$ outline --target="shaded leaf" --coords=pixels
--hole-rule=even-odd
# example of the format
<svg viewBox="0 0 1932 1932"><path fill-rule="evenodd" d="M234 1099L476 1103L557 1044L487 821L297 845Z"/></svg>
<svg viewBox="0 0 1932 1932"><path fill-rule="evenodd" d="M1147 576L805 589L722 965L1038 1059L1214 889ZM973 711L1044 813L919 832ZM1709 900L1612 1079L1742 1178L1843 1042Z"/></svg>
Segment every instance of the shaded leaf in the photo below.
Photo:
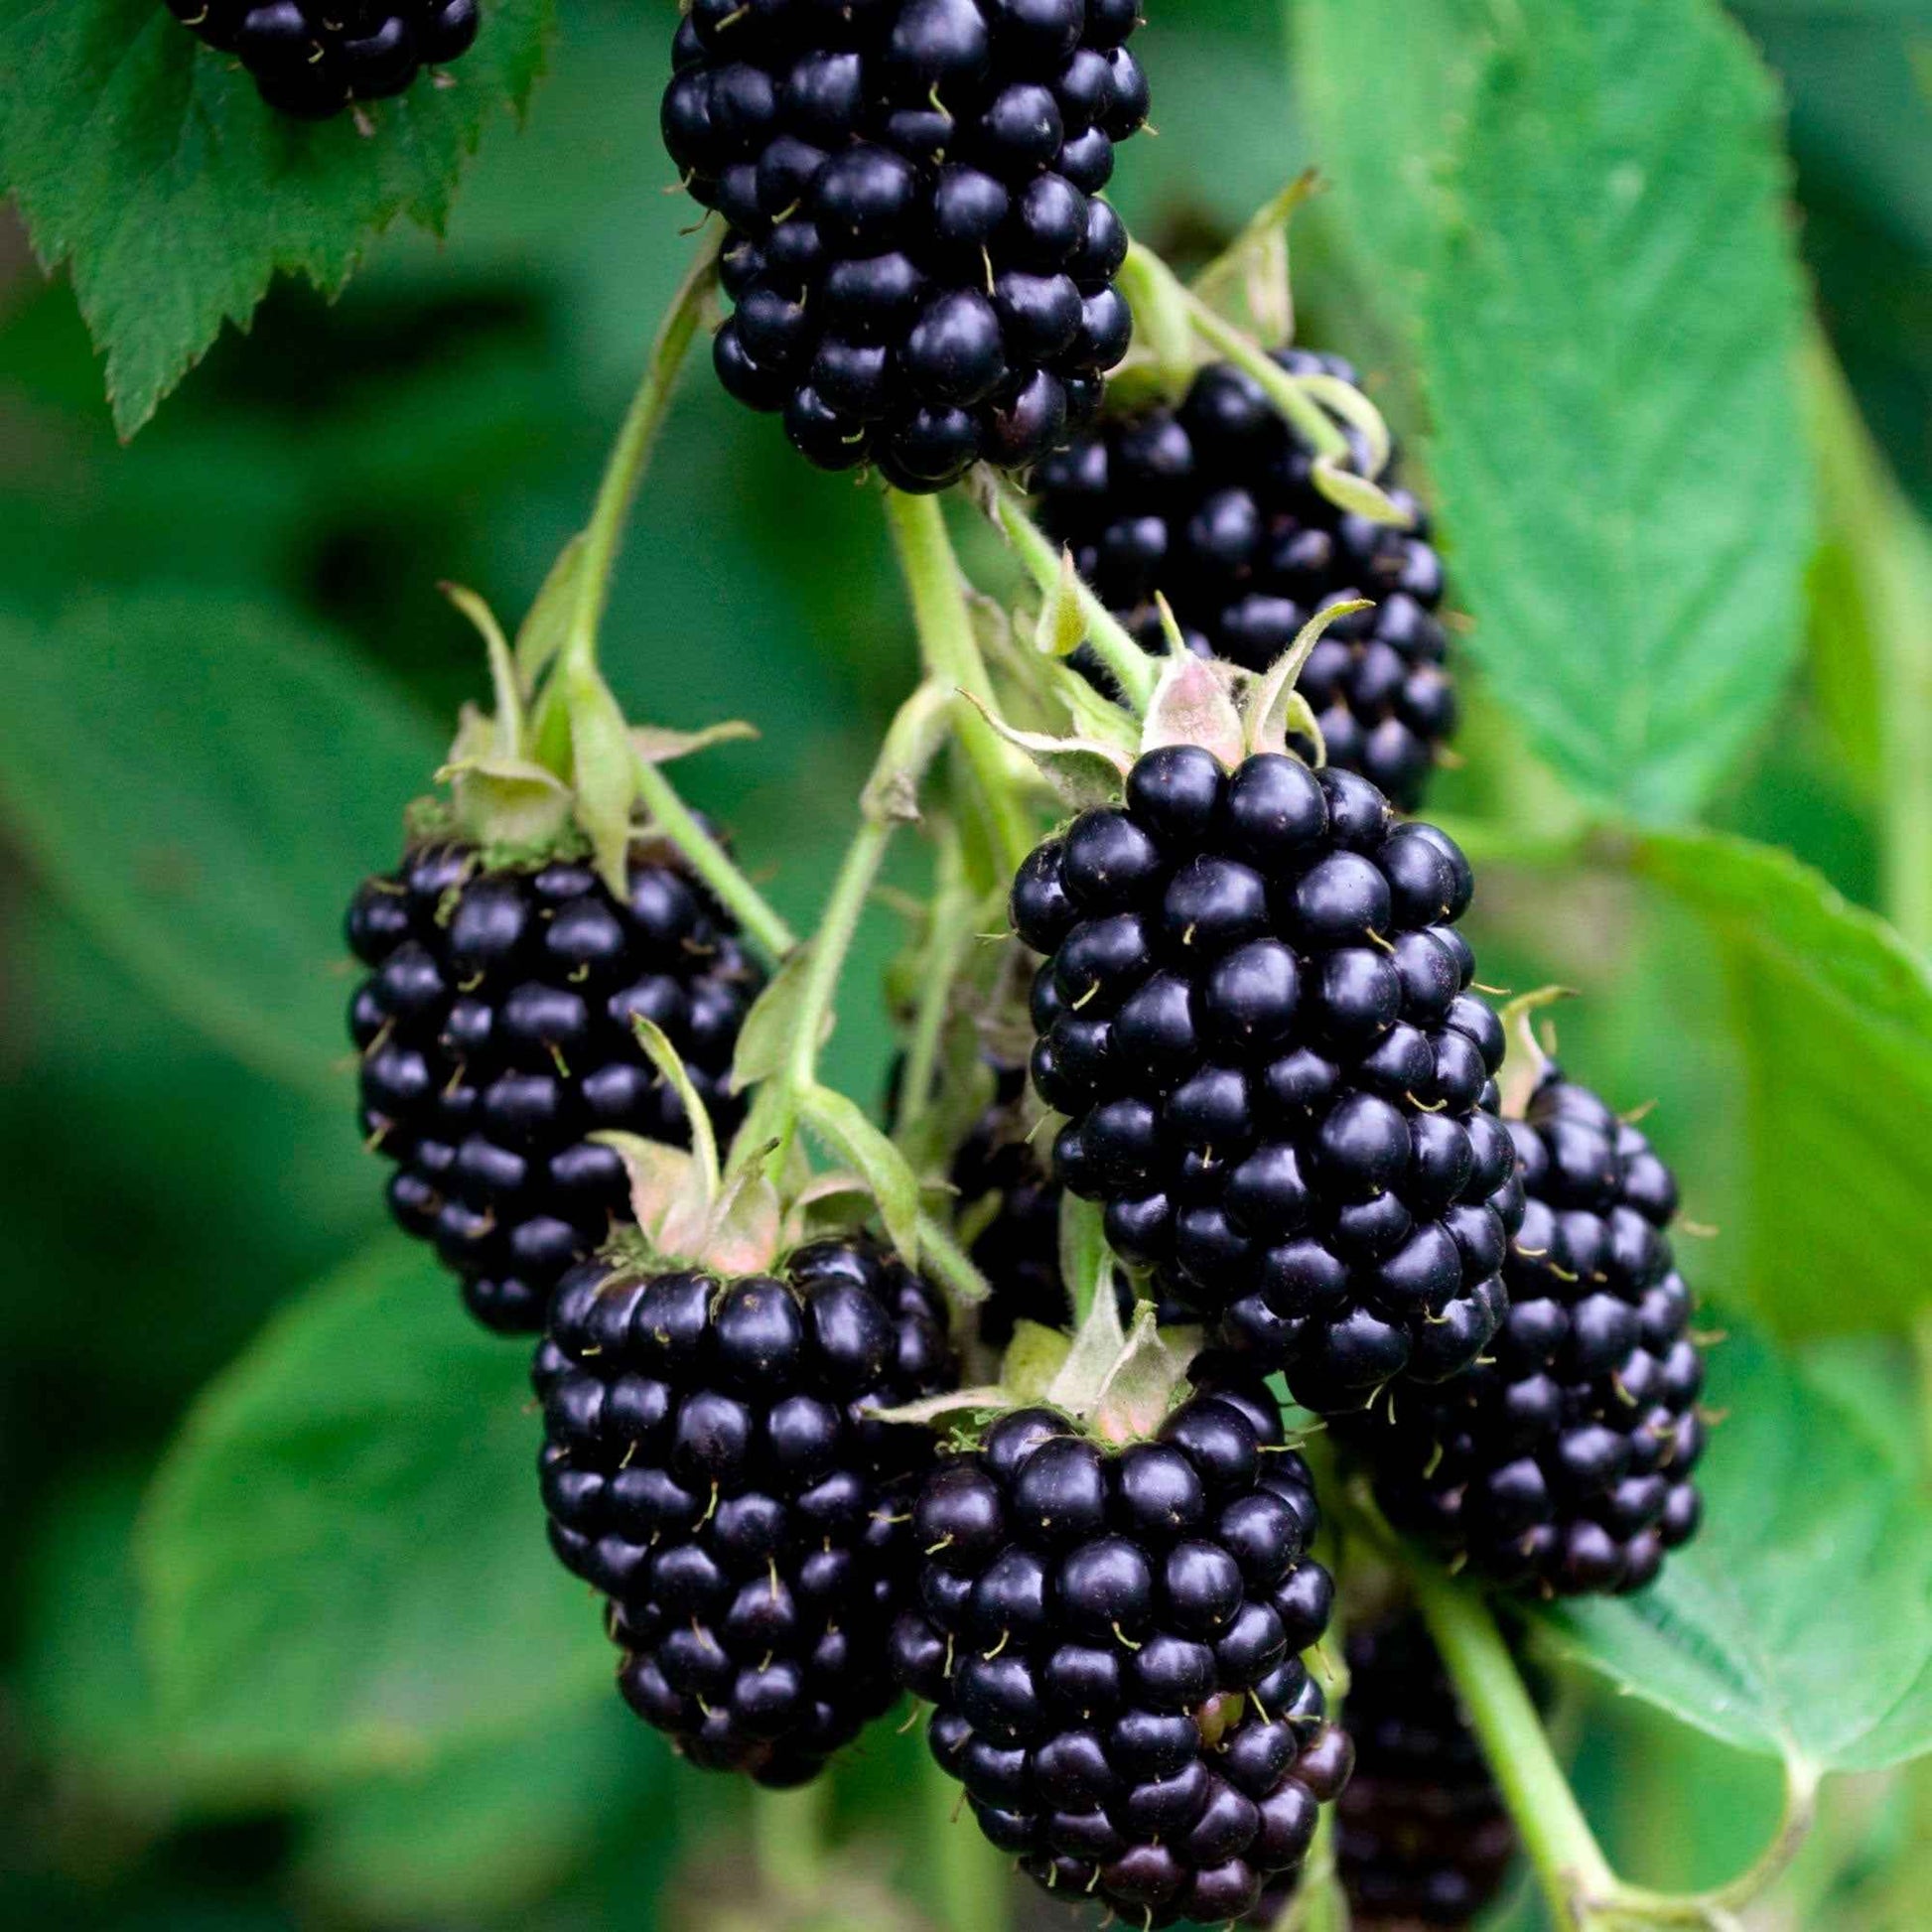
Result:
<svg viewBox="0 0 1932 1932"><path fill-rule="evenodd" d="M432 1255L390 1239L293 1305L204 1394L157 1473L138 1554L161 1719L202 1770L249 1787L308 1788L344 1776L417 1768L472 1740L514 1729L607 1682L611 1665L593 1606L547 1551L533 1469L540 1429L527 1407L525 1355L468 1321Z"/></svg>
<svg viewBox="0 0 1932 1932"><path fill-rule="evenodd" d="M1782 1328L1805 1331L1862 1329L1910 1322L1927 1304L1927 1202L1932 1199L1932 970L1882 920L1846 902L1827 883L1786 854L1719 834L1658 835L1637 843L1632 866L1708 922L1724 964L1747 1085L1743 1114L1749 1165L1749 1274L1757 1307Z"/></svg>
<svg viewBox="0 0 1932 1932"><path fill-rule="evenodd" d="M1704 1526L1694 1543L1669 1558L1659 1584L1631 1598L1586 1601L1539 1613L1534 1621L1546 1642L1621 1689L1741 1749L1822 1769L1877 1769L1932 1750L1932 1526L1910 1480L1853 1420L1761 1340L1733 1327L1731 1338L1713 1354L1710 1399L1728 1417L1716 1430L1700 1478L1707 1504Z"/></svg>
<svg viewBox="0 0 1932 1932"><path fill-rule="evenodd" d="M363 107L374 133L364 137L348 114L321 124L299 123L268 109L235 60L208 50L152 0L17 0L0 18L0 186L13 191L44 263L69 266L82 313L107 364L107 389L119 430L132 435L228 322L244 327L277 272L299 273L327 293L341 289L374 236L401 216L441 232L462 165L501 106L524 101L541 66L552 0L484 0L481 35L441 88L425 80L401 96Z"/></svg>
<svg viewBox="0 0 1932 1932"><path fill-rule="evenodd" d="M90 601L45 634L0 620L0 676L8 695L7 755L0 762L0 807L51 889L79 913L101 943L188 1023L257 1069L336 1099L345 1094L342 911L355 880L396 860L403 807L437 766L439 746L427 723L325 630L272 609L181 592Z"/></svg>

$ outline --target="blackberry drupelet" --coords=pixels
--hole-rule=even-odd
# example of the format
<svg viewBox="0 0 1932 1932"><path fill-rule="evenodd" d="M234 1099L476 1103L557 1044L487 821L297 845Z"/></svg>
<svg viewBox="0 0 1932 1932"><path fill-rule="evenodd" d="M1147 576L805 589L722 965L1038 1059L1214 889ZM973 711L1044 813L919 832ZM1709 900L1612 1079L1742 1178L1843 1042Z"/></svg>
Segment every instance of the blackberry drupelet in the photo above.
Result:
<svg viewBox="0 0 1932 1932"><path fill-rule="evenodd" d="M267 104L295 118L319 120L335 116L354 101L383 98L406 91L424 67L454 62L473 45L482 19L478 0L166 0L173 15L215 51L237 55Z"/></svg>
<svg viewBox="0 0 1932 1932"><path fill-rule="evenodd" d="M1071 546L1078 570L1153 654L1169 648L1154 594L1166 594L1191 649L1262 671L1287 650L1308 619L1328 605L1368 598L1375 608L1337 620L1319 641L1298 683L1322 727L1329 763L1370 777L1401 810L1414 811L1456 717L1452 686L1444 668L1443 572L1420 507L1406 491L1390 491L1416 522L1402 531L1341 510L1313 486L1310 454L1252 378L1230 364L1202 368L1182 402L1096 425L1040 465L1034 478L1040 523L1055 539ZM1285 348L1275 358L1293 373L1328 373L1354 383L1354 370L1337 358Z"/></svg>
<svg viewBox="0 0 1932 1932"><path fill-rule="evenodd" d="M1377 1496L1393 1521L1501 1584L1563 1595L1639 1590L1656 1577L1666 1553L1694 1535L1702 1507L1692 1476L1704 1447L1702 1358L1689 1332L1692 1303L1665 1232L1678 1205L1675 1178L1638 1129L1619 1120L1602 1100L1551 1067L1535 1090L1524 1120L1510 1123L1528 1202L1505 1269L1512 1305L1488 1355L1461 1381L1438 1390L1404 1391L1400 1400L1347 1423L1340 1437L1373 1470Z"/></svg>
<svg viewBox="0 0 1932 1932"><path fill-rule="evenodd" d="M540 1472L553 1545L564 1564L608 1595L610 1633L623 1653L618 1682L627 1702L701 1768L742 1771L770 1786L800 1783L894 1700L887 1634L910 1596L917 1559L908 1535L913 1492L933 1455L929 1430L878 1423L873 1412L937 1392L953 1381L943 1304L930 1288L873 1240L854 1236L799 1249L777 1274L722 1282L697 1271L647 1277L588 1263L558 1293L532 1375L546 1418Z"/></svg>
<svg viewBox="0 0 1932 1932"><path fill-rule="evenodd" d="M1458 1928L1470 1925L1500 1892L1516 1848L1516 1834L1425 1624L1412 1612L1389 1617L1349 1636L1346 1650L1351 1684L1343 1720L1355 1749L1355 1771L1337 1806L1337 1863L1353 1924L1364 1932L1412 1932L1412 1928ZM1272 1927L1289 1900L1281 1893L1267 1900L1255 1923Z"/></svg>
<svg viewBox="0 0 1932 1932"><path fill-rule="evenodd" d="M722 1135L730 1134L743 1110L728 1081L739 1029L763 980L729 918L662 846L632 846L626 901L617 902L588 864L553 862L533 871L484 871L474 847L442 842L415 848L397 873L364 883L347 914L348 943L370 971L350 1004L350 1030L360 1053L361 1124L371 1145L397 1166L387 1195L404 1231L435 1243L479 1319L504 1333L540 1330L550 1292L627 1216L627 1176L617 1152L587 1137L618 1130L683 1146L689 1136L681 1105L633 1035L638 1016L660 1027L681 1054Z"/></svg>
<svg viewBox="0 0 1932 1932"><path fill-rule="evenodd" d="M1323 1695L1299 1658L1324 1631L1333 1597L1328 1574L1308 1555L1317 1513L1307 1464L1283 1448L1279 1409L1259 1386L1195 1397L1169 1417L1154 1441L1113 1448L1079 1434L1055 1412L1024 1409L996 1422L979 1449L940 1466L919 1496L913 1536L926 1555L916 1608L901 1613L892 1635L896 1665L905 1686L935 1706L927 1738L939 1764L963 1782L983 1831L1042 1884L1074 1901L1093 1895L1140 1927L1234 1919L1252 1909L1265 1883L1302 1863L1321 1802L1334 1798L1348 1775L1348 1741L1323 1720Z"/></svg>
<svg viewBox="0 0 1932 1932"><path fill-rule="evenodd" d="M1125 808L1089 811L1031 855L1015 882L1011 912L1022 939L1048 958L1035 981L1033 1080L1044 1101L1070 1117L1053 1147L1055 1174L1073 1192L1102 1203L1113 1250L1212 1320L1264 1370L1287 1366L1296 1399L1323 1414L1360 1407L1370 1392L1398 1376L1437 1382L1468 1368L1492 1337L1507 1304L1500 1270L1523 1208L1513 1141L1494 1111L1504 1035L1494 1013L1469 990L1474 962L1454 923L1469 902L1473 881L1459 850L1433 826L1396 823L1383 796L1367 779L1278 755L1250 756L1232 774L1202 748L1171 745L1143 756L1127 778Z"/></svg>
<svg viewBox="0 0 1932 1932"><path fill-rule="evenodd" d="M838 6L803 0L695 0L677 31L661 126L691 195L729 223L722 278L736 310L714 340L714 362L727 390L755 409L782 412L792 444L817 467L844 471L872 461L893 484L913 492L943 488L981 458L1011 469L1034 463L1097 410L1103 376L1128 349L1132 316L1114 281L1128 248L1125 227L1100 193L1112 173L1114 146L1146 121L1148 82L1126 43L1140 21L1133 0L875 0Z"/></svg>

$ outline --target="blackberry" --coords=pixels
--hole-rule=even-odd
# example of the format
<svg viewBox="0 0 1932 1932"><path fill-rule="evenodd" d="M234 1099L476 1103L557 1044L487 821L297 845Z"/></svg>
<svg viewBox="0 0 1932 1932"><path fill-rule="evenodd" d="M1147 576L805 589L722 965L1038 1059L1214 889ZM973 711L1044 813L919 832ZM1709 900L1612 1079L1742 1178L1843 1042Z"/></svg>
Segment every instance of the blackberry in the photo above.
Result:
<svg viewBox="0 0 1932 1932"><path fill-rule="evenodd" d="M726 389L756 410L781 412L792 444L814 465L837 472L871 462L901 490L928 492L948 485L981 457L1009 469L1034 463L1097 410L1103 376L1127 351L1132 317L1114 282L1129 242L1102 191L1112 173L1114 147L1147 119L1148 83L1128 45L1139 7L1110 0L875 0L841 6L807 0L694 0L677 31L661 119L666 145L692 195L729 224L722 279L736 311L715 336L714 362Z"/></svg>
<svg viewBox="0 0 1932 1932"><path fill-rule="evenodd" d="M637 1016L658 1025L681 1053L722 1134L730 1134L743 1110L729 1079L739 1027L763 982L731 921L661 845L632 846L627 898L618 903L590 865L557 861L533 871L485 870L477 849L461 843L432 843L412 849L399 872L364 883L348 911L348 944L371 971L352 998L349 1027L360 1053L361 1128L372 1146L397 1165L387 1194L404 1232L435 1242L477 1317L504 1333L540 1330L551 1290L627 1216L627 1177L617 1152L588 1138L613 1129L683 1146L689 1137L681 1105L633 1036Z"/></svg>
<svg viewBox="0 0 1932 1932"><path fill-rule="evenodd" d="M1061 1193L1019 1124L1027 1078L1025 1066L997 1068L995 1099L955 1156L950 1178L957 1192L959 1218L974 1230L969 1254L992 1291L976 1311L978 1336L990 1349L1004 1350L1012 1341L1017 1323L1023 1320L1051 1328L1067 1327L1072 1315L1072 1302L1061 1280L1059 1257L1059 1214Z"/></svg>
<svg viewBox="0 0 1932 1932"><path fill-rule="evenodd" d="M424 67L453 63L473 45L482 19L478 0L166 0L172 14L211 48L237 56L270 107L305 121L331 118L354 101L384 98L406 91Z"/></svg>
<svg viewBox="0 0 1932 1932"><path fill-rule="evenodd" d="M932 1460L930 1431L879 1423L872 1412L937 1392L953 1381L943 1304L930 1288L873 1240L855 1235L799 1249L777 1274L722 1282L699 1271L649 1276L587 1263L560 1289L532 1375L546 1419L540 1468L552 1543L564 1565L608 1595L610 1635L623 1653L618 1681L625 1700L701 1768L744 1771L769 1786L803 1782L897 1696L887 1657L887 1633L909 1597L917 1556L907 1536L915 1484Z"/></svg>
<svg viewBox="0 0 1932 1932"><path fill-rule="evenodd" d="M1348 1775L1348 1740L1323 1721L1323 1694L1299 1657L1323 1633L1333 1597L1329 1575L1308 1555L1317 1513L1307 1464L1283 1448L1279 1409L1259 1386L1196 1396L1170 1416L1155 1439L1115 1449L1081 1434L1051 1410L1019 1410L994 1424L979 1449L940 1466L919 1495L913 1533L925 1556L917 1608L900 1613L891 1641L900 1680L935 1707L927 1736L937 1762L964 1784L981 1829L1042 1884L1075 1900L1094 1895L1141 1927L1236 1919L1254 1907L1265 1883L1304 1861L1320 1802L1334 1798Z"/></svg>
<svg viewBox="0 0 1932 1932"><path fill-rule="evenodd" d="M1052 1150L1056 1176L1076 1193L1102 1203L1114 1252L1212 1320L1264 1370L1287 1366L1296 1399L1323 1414L1350 1408L1397 1375L1435 1382L1464 1371L1491 1339L1506 1306L1501 1265L1523 1208L1513 1141L1494 1110L1504 1035L1493 1011L1470 991L1473 957L1455 927L1474 884L1459 849L1433 826L1395 823L1384 795L1365 778L1275 755L1250 756L1231 773L1198 746L1168 746L1142 756L1127 778L1125 808L1088 811L1028 858L1012 891L1012 918L1026 944L1049 957L1035 981L1033 1079L1043 1100L1069 1117Z"/></svg>
<svg viewBox="0 0 1932 1932"><path fill-rule="evenodd" d="M1355 1773L1338 1801L1337 1863L1353 1925L1365 1932L1462 1927L1471 1923L1499 1895L1516 1848L1515 1831L1424 1623L1408 1612L1351 1633L1346 1647L1351 1684L1344 1720L1355 1750ZM1269 1897L1254 1922L1271 1927L1289 1903L1285 1891Z"/></svg>
<svg viewBox="0 0 1932 1932"><path fill-rule="evenodd" d="M1675 1178L1638 1129L1619 1120L1602 1099L1550 1067L1511 1133L1520 1160L1527 1209L1505 1269L1512 1305L1489 1355L1457 1384L1415 1392L1346 1424L1341 1440L1370 1463L1379 1500L1393 1521L1500 1584L1556 1594L1632 1591L1656 1578L1666 1552L1690 1539L1702 1506L1692 1476L1704 1449L1702 1358L1688 1331L1693 1305L1665 1232L1678 1205Z"/></svg>
<svg viewBox="0 0 1932 1932"><path fill-rule="evenodd" d="M1399 487L1389 492L1415 521L1404 531L1338 509L1311 483L1311 454L1250 375L1226 363L1200 370L1179 408L1163 406L1095 426L1040 465L1034 478L1039 520L1052 537L1071 547L1077 569L1152 654L1169 648L1154 595L1166 594L1191 649L1263 671L1292 644L1304 623L1323 607L1368 598L1375 608L1336 620L1317 645L1298 683L1321 725L1329 764L1367 775L1405 812L1417 808L1438 754L1456 723L1453 689L1444 667L1443 571L1419 503ZM1354 384L1354 370L1337 358L1284 348L1274 358L1292 373L1326 373Z"/></svg>

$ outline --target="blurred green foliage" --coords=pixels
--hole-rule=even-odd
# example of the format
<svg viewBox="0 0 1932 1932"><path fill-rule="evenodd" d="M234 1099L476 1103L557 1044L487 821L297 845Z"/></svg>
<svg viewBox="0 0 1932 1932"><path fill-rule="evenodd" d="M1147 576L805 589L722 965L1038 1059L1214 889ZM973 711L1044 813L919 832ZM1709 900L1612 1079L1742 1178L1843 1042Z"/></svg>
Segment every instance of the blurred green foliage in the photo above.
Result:
<svg viewBox="0 0 1932 1932"><path fill-rule="evenodd" d="M0 617L14 717L0 746L0 1476L15 1553L0 1597L0 1919L74 1928L667 1927L744 1849L737 1794L679 1774L607 1693L593 1607L562 1586L535 1538L517 1361L469 1333L451 1290L381 1240L377 1178L358 1153L334 1039L336 918L352 877L389 859L399 811L482 670L471 633L434 588L451 578L517 614L588 505L605 446L689 246L654 127L673 7L573 0L521 135L499 126L471 169L444 242L402 227L378 241L339 302L279 283L245 335L232 329L134 444L118 446L72 288L38 276L16 231L0 231ZM1658 1104L1648 1126L1685 1177L1689 1216L1722 1232L1691 1255L1699 1282L1801 1340L1812 1382L1857 1411L1908 1516L1926 1501L1926 1442L1912 1338L1926 1301L1926 1086L1923 967L1805 880L1724 886L1728 847L1691 833L1629 870L1620 854L1507 862L1576 819L1575 803L1466 663L1469 722L1440 804L1494 845L1475 924L1488 979L1588 989L1560 1019L1566 1054L1619 1105ZM911 676L914 653L872 498L796 464L774 433L696 380L685 385L630 533L605 652L625 705L668 725L747 715L771 733L679 772L792 918L808 922L844 842L858 775ZM1273 0L1156 0L1143 42L1161 134L1125 149L1117 196L1135 226L1179 259L1200 254L1345 128L1356 165L1295 233L1304 334L1354 354L1426 463L1431 416L1406 328L1433 186L1422 135L1475 76L1435 59L1411 7L1361 0L1319 98L1299 102ZM1864 418L1919 506L1932 504L1932 36L1912 6L1760 0L1735 11L1786 85L1804 263ZM1712 734L1742 754L1709 759L1710 825L1796 854L1854 906L1896 913L1896 754L1882 580L1910 512L1825 477L1806 673L1780 698L1775 649ZM1655 1884L1713 1883L1747 1863L1775 1822L1776 1772L1629 1703L1583 1692L1579 1789L1630 1876ZM1789 1924L1892 1932L1932 1922L1923 1771L1833 1781L1822 1831L1780 1898ZM356 1655L291 1663L287 1628L248 1630L246 1577L169 1569L169 1519L193 1502L259 1527L261 1556L301 1545L318 1591L346 1591ZM834 1827L909 1897L936 1906L915 1738L881 1736L838 1772ZM404 1685L411 1733L340 1724L370 1654L415 1659L463 1627L486 1633L483 1676ZM300 724L287 821L195 820L270 708ZM330 1413L333 1378L357 1345L392 1355L397 1453L355 1456L383 1428ZM372 1538L431 1543L420 1601L385 1592L380 1555L328 1541L346 1496L363 1496ZM876 1092L891 1047L883 1015L850 998L828 1071L852 1095ZM137 1550L164 1621L207 1636L202 1680L156 1678L138 1620ZM251 1342L249 1385L195 1410L195 1469L149 1482L197 1391ZM852 984L874 983L897 936L886 909L869 918ZM1762 471L1748 509L1796 530L1786 475ZM51 768L26 718L82 732L84 757ZM280 1305L345 1266L338 1289L262 1334ZM1849 1060L1885 1076L1843 1108L1832 1084ZM126 938L156 901L175 908L162 949ZM175 639L191 665L165 681L140 669ZM476 1540L436 1541L448 1496ZM1444 23L1487 17L1481 0L1444 1ZM1810 468L1790 425L1789 477Z"/></svg>

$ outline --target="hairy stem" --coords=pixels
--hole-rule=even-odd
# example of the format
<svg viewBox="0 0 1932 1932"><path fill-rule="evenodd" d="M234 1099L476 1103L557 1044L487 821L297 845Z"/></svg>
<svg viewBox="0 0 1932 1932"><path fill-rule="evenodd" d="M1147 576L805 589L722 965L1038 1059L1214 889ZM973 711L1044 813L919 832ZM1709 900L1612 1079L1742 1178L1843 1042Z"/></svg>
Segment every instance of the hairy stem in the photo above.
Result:
<svg viewBox="0 0 1932 1932"><path fill-rule="evenodd" d="M1537 1874L1553 1920L1561 1932L1587 1932L1593 1903L1614 1897L1619 1887L1554 1754L1540 1719L1491 1614L1481 1597L1426 1560L1407 1563L1416 1597L1463 1704Z"/></svg>
<svg viewBox="0 0 1932 1932"><path fill-rule="evenodd" d="M1104 666L1137 716L1144 716L1158 680L1158 666L1084 581L1074 577L1074 590L1086 627L1086 644ZM1011 543L1022 564L1043 597L1052 597L1061 584L1061 555L1033 521L1022 498L1005 480L988 471L982 490L976 491L992 520Z"/></svg>
<svg viewBox="0 0 1932 1932"><path fill-rule="evenodd" d="M575 661L595 661L599 630L609 598L610 584L623 529L669 403L675 379L693 340L717 274L719 241L714 234L703 243L660 325L643 375L607 464L572 577L573 603L564 651Z"/></svg>
<svg viewBox="0 0 1932 1932"><path fill-rule="evenodd" d="M890 490L887 501L889 523L912 605L926 676L994 708L992 684L974 632L962 575L951 544L940 499ZM1013 777L1008 754L984 716L964 699L956 699L954 727L977 792L1009 876L1025 860L1035 842L1035 831Z"/></svg>
<svg viewBox="0 0 1932 1932"><path fill-rule="evenodd" d="M657 765L640 756L635 759L637 795L658 828L669 838L696 873L759 947L776 961L796 947L797 937L676 792Z"/></svg>

